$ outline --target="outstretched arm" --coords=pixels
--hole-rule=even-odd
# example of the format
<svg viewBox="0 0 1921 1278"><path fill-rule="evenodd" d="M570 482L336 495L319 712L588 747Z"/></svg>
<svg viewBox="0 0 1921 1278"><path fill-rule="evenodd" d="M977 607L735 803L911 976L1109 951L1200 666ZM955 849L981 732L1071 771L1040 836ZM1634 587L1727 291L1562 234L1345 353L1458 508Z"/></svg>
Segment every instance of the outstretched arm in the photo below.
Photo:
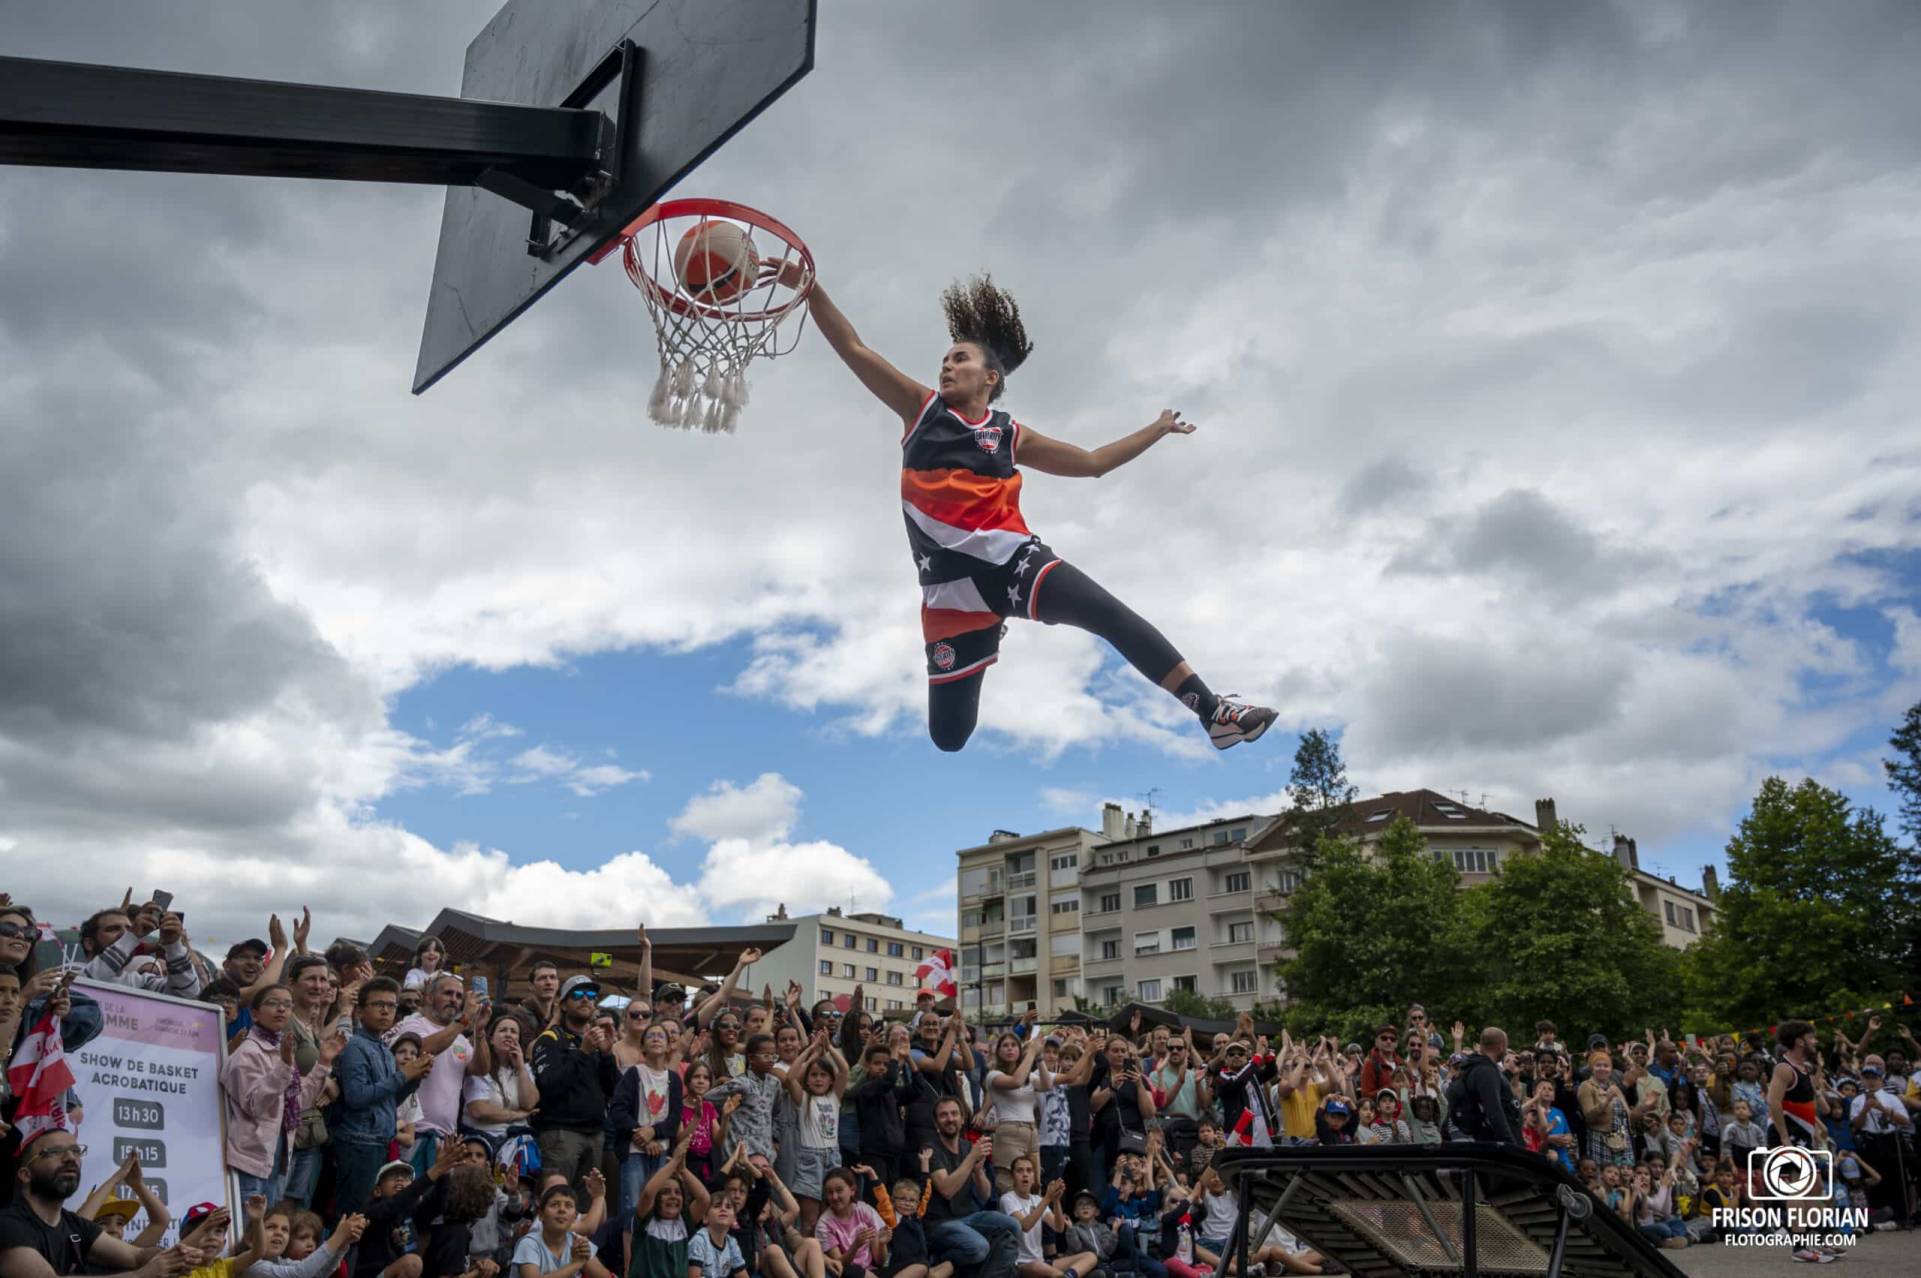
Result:
<svg viewBox="0 0 1921 1278"><path fill-rule="evenodd" d="M816 281L808 297L809 313L830 346L872 394L908 424L917 415L932 391L905 374L864 344L853 326Z"/></svg>
<svg viewBox="0 0 1921 1278"><path fill-rule="evenodd" d="M1178 412L1166 409L1154 423L1120 439L1092 450L1047 437L1027 427L1022 428L1018 448L1018 460L1024 466L1045 473L1068 477L1101 477L1137 457L1168 434L1191 434L1196 426L1181 419Z"/></svg>

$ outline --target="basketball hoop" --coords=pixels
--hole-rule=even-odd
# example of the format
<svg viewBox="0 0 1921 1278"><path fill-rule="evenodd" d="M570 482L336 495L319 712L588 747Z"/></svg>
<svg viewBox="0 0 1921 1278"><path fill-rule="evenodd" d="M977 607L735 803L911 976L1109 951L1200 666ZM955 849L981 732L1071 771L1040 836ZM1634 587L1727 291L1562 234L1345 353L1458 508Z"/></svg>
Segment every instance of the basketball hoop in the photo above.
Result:
<svg viewBox="0 0 1921 1278"><path fill-rule="evenodd" d="M794 349L806 320L782 333L781 324L804 303L816 279L811 254L795 233L775 219L750 207L718 199L692 198L661 202L644 213L619 236L625 270L645 300L657 333L661 370L648 403L648 415L663 427L732 433L749 395L744 369L754 357L775 358ZM690 288L676 260L689 243L704 244L709 226L733 230L745 236L747 274L723 290L718 282L705 291ZM590 260L598 262L615 250L611 243Z"/></svg>

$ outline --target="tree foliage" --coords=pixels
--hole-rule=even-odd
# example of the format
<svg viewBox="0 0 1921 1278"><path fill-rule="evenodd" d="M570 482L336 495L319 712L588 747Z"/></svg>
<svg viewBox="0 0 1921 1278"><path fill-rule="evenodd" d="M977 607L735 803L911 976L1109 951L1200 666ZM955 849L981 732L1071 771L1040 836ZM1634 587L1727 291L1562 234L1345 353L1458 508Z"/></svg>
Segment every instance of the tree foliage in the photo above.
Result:
<svg viewBox="0 0 1921 1278"><path fill-rule="evenodd" d="M1895 731L1889 742L1897 757L1883 761L1890 789L1900 798L1900 824L1911 849L1921 849L1921 701L1908 709L1901 724Z"/></svg>
<svg viewBox="0 0 1921 1278"><path fill-rule="evenodd" d="M1167 993L1162 1005L1166 1011L1183 1016L1206 1020L1233 1022L1240 1012L1230 998L1211 998L1192 991L1177 989Z"/></svg>
<svg viewBox="0 0 1921 1278"><path fill-rule="evenodd" d="M1287 789L1290 805L1286 818L1295 835L1295 844L1312 856L1318 855L1322 842L1337 831L1358 791L1349 783L1337 740L1322 729L1310 729L1303 734L1297 747Z"/></svg>
<svg viewBox="0 0 1921 1278"><path fill-rule="evenodd" d="M1727 1019L1744 1025L1771 1024L1782 1018L1881 1000L1902 982L1921 910L1912 853L1903 851L1886 832L1882 816L1870 809L1855 810L1846 797L1809 779L1792 788L1779 777L1766 779L1726 851L1730 881L1722 892L1714 933L1699 943L1691 957L1699 985L1695 999Z"/></svg>
<svg viewBox="0 0 1921 1278"><path fill-rule="evenodd" d="M1397 818L1370 849L1346 838L1323 838L1315 867L1277 915L1294 954L1279 965L1279 975L1292 1000L1286 1019L1290 1026L1362 1037L1382 1023L1398 1023L1410 999L1446 1003L1458 967L1451 959L1462 945L1462 894L1454 867L1431 856L1419 830L1404 818Z"/></svg>
<svg viewBox="0 0 1921 1278"><path fill-rule="evenodd" d="M1585 848L1579 828L1562 823L1543 832L1540 853L1506 859L1488 882L1463 894L1469 940L1464 957L1470 973L1463 1006L1454 1010L1471 1022L1502 1025L1516 1040L1531 1037L1535 1020L1545 1018L1572 1033L1603 1032L1616 1042L1627 1036L1639 1037L1645 1028L1677 1024L1684 1001L1680 954L1663 943L1661 924L1633 898L1627 871L1611 858Z"/></svg>

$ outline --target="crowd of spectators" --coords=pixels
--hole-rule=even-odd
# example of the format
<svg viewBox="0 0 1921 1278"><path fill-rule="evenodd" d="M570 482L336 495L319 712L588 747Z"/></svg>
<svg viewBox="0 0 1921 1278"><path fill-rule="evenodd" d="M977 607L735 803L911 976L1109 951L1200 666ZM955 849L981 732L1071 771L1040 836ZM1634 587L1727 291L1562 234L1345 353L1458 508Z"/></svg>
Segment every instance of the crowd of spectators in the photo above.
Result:
<svg viewBox="0 0 1921 1278"><path fill-rule="evenodd" d="M350 943L310 950L311 919L232 946L216 969L195 952L172 902L129 897L80 927L86 977L219 1005L230 1036L222 1083L226 1169L238 1182L245 1232L231 1245L225 1211L189 1210L168 1248L169 1211L132 1158L76 1212L84 1109L24 1142L7 1130L0 1278L137 1271L144 1278L496 1278L607 1278L828 1278L1091 1278L1098 1273L1183 1278L1235 1273L1228 1246L1240 1209L1211 1164L1222 1148L1498 1140L1555 1163L1653 1244L1674 1249L1716 1240L1710 1208L1742 1206L1755 1187L1748 1154L1787 1142L1832 1150L1835 1201L1864 1208L1872 1229L1912 1221L1921 1074L1910 1074L1911 1030L1869 1017L1859 1041L1793 1021L1767 1036L1567 1042L1546 1020L1520 1045L1497 1028L1440 1030L1418 1004L1363 1044L1259 1033L1248 1017L1220 1034L1141 1022L1041 1026L1034 1013L989 1031L922 992L910 1017L885 1020L789 989L742 990L750 949L722 984L693 991L652 979L651 944L641 928L639 981L627 990L541 962L519 1001L494 1003L482 979L465 981L430 937L398 980ZM0 1041L10 1053L50 1011L70 1052L100 1030L99 1008L57 971L35 971L32 911L0 898ZM1258 1221L1251 1277L1327 1271L1325 1258L1272 1222Z"/></svg>

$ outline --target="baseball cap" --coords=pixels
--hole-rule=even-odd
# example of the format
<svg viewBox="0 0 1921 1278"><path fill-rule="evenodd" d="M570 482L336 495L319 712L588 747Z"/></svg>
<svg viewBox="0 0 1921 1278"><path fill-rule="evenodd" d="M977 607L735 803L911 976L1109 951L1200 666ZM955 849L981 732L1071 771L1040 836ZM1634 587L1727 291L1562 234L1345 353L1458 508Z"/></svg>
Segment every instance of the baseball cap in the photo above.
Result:
<svg viewBox="0 0 1921 1278"><path fill-rule="evenodd" d="M657 1002L667 999L685 999L686 992L684 987L679 982L661 982L653 989L652 999Z"/></svg>
<svg viewBox="0 0 1921 1278"><path fill-rule="evenodd" d="M1588 1036L1587 1047L1591 1050L1605 1048L1610 1045L1607 1036L1601 1033L1595 1033Z"/></svg>
<svg viewBox="0 0 1921 1278"><path fill-rule="evenodd" d="M398 1172L403 1172L411 1176L414 1170L411 1164L403 1160L394 1160L382 1166L376 1177L376 1183L384 1179L389 1175Z"/></svg>
<svg viewBox="0 0 1921 1278"><path fill-rule="evenodd" d="M1098 1207L1098 1199L1089 1191L1084 1189L1076 1195L1074 1201L1077 1206L1081 1201L1086 1201L1094 1204Z"/></svg>
<svg viewBox="0 0 1921 1278"><path fill-rule="evenodd" d="M577 989L587 989L597 996L600 991L599 983L590 975L581 974L568 978L563 984L559 993L560 998L565 999L570 998Z"/></svg>
<svg viewBox="0 0 1921 1278"><path fill-rule="evenodd" d="M1325 1113L1332 1115L1348 1116L1351 1112L1346 1102L1338 1097L1328 1101L1325 1107Z"/></svg>
<svg viewBox="0 0 1921 1278"><path fill-rule="evenodd" d="M128 1222L141 1210L141 1205L137 1200L113 1198L102 1204L95 1212L92 1220L100 1222L117 1219Z"/></svg>
<svg viewBox="0 0 1921 1278"><path fill-rule="evenodd" d="M193 1206L186 1211L181 1223L181 1233L190 1232L209 1216L219 1209L219 1205L211 1202L203 1202Z"/></svg>
<svg viewBox="0 0 1921 1278"><path fill-rule="evenodd" d="M1878 1077L1883 1076L1883 1069L1879 1066L1871 1064L1866 1064L1861 1067L1860 1072L1863 1077L1873 1076Z"/></svg>
<svg viewBox="0 0 1921 1278"><path fill-rule="evenodd" d="M264 957L271 952L271 947L263 940L256 938L251 938L235 944L228 951L226 957L232 959L250 950L254 952L260 957Z"/></svg>
<svg viewBox="0 0 1921 1278"><path fill-rule="evenodd" d="M936 991L924 988L917 991L916 1000L918 1002L922 1000L931 1000L938 997Z"/></svg>

